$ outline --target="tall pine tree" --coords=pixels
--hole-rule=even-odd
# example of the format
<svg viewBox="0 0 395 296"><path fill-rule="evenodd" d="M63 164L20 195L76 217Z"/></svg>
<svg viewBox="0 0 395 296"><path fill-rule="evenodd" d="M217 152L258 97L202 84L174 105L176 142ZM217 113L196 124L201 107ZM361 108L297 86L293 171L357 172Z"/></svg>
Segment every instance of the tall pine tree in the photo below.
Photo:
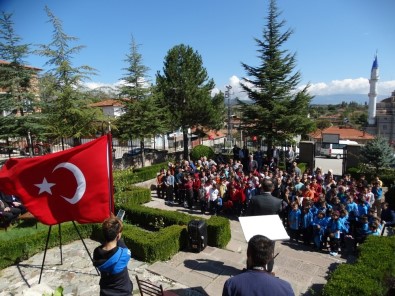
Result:
<svg viewBox="0 0 395 296"><path fill-rule="evenodd" d="M152 88L149 84L147 72L150 69L144 65L142 56L139 51L139 46L132 37L130 47L130 51L126 56L125 63L126 61L125 75L121 78L124 82L120 89L120 95L122 103L126 112L119 117L117 124L121 138L130 139L137 137L140 141L142 163L143 167L145 162L144 145L144 138L148 137L152 137L162 132L165 127L163 123L164 119L163 115L159 110L155 99L152 93Z"/></svg>
<svg viewBox="0 0 395 296"><path fill-rule="evenodd" d="M86 65L73 67L72 62L73 56L79 52L85 46L71 46L71 43L77 40L78 38L67 35L63 30L62 22L52 13L47 6L45 10L53 27L53 32L52 41L47 45L40 45L40 49L36 51L39 55L49 58L46 64L52 68L46 73L46 92L42 102L42 112L46 114L47 124L51 129L52 136L59 138L64 138L73 137L76 145L78 145L80 136L95 134L96 126L97 110L89 107L90 101L86 99L86 95L79 91L82 81L94 74L94 69Z"/></svg>
<svg viewBox="0 0 395 296"><path fill-rule="evenodd" d="M0 16L0 59L4 61L0 65L0 87L3 91L0 94L0 112L2 112L2 116L0 116L0 137L8 141L10 137L28 137L28 131L34 133L38 130L39 126L35 119L36 117L32 116L36 109L36 104L38 99L35 94L33 88L38 88L37 73L40 70L26 65L24 60L30 52L28 44L21 43L22 39L14 32L14 24L12 20L12 14L2 12Z"/></svg>
<svg viewBox="0 0 395 296"><path fill-rule="evenodd" d="M379 136L362 147L361 148L360 154L362 158L362 163L366 164L375 168L375 174L379 174L380 170L393 166L395 163L395 159L393 150L386 139Z"/></svg>
<svg viewBox="0 0 395 296"><path fill-rule="evenodd" d="M188 128L195 127L206 127L212 129L219 129L223 124L225 111L223 93L211 97L211 92L214 87L214 81L208 77L207 71L203 66L202 57L189 46L182 44L176 46L169 50L164 62L163 75L158 72L156 78L158 90L161 94L161 105L170 114L170 118L173 130L181 127L183 133L184 151L184 158L189 160L188 149Z"/></svg>
<svg viewBox="0 0 395 296"><path fill-rule="evenodd" d="M248 128L247 133L251 136L253 135L265 137L268 149L274 144L281 144L287 141L291 141L294 136L298 135L302 135L314 130L314 122L308 118L308 107L312 97L308 93L308 85L302 90L298 92L297 87L300 82L300 73L294 70L296 62L295 54L291 54L287 50L283 49L284 44L289 38L292 35L293 31L289 29L282 33L281 30L286 21L279 21L280 14L277 7L275 0L270 0L269 9L266 26L263 32L262 40L255 38L258 48L258 57L260 60L259 66L256 67L241 63L248 76L242 80L241 86L253 103L251 104L240 102L243 106L243 125Z"/></svg>

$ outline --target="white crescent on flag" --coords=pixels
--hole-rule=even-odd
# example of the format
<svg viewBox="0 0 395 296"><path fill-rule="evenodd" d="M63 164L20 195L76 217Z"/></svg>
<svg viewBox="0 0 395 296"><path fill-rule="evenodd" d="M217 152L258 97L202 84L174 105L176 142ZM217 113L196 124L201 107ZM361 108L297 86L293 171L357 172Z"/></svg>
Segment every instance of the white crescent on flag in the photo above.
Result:
<svg viewBox="0 0 395 296"><path fill-rule="evenodd" d="M64 196L61 196L62 198L71 204L75 204L80 201L80 200L84 194L86 189L86 182L85 177L79 168L75 165L71 163L67 162L65 162L58 164L53 170L53 172L58 169L60 168L64 168L72 172L75 178L77 183L77 187L74 195L72 198L68 198Z"/></svg>

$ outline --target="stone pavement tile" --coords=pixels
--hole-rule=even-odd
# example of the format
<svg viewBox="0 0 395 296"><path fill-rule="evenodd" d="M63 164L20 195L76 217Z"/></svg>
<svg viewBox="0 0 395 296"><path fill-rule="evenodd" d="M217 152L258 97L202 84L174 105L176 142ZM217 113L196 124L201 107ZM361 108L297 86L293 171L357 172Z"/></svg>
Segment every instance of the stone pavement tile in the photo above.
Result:
<svg viewBox="0 0 395 296"><path fill-rule="evenodd" d="M288 281L294 283L302 283L306 285L310 286L313 276L306 274L302 271L294 270L296 269L283 267L281 268L274 268L275 275L280 278Z"/></svg>
<svg viewBox="0 0 395 296"><path fill-rule="evenodd" d="M203 254L211 255L215 253L218 249L218 248L213 247L209 246L205 246L207 247L201 252L199 253L205 253Z"/></svg>
<svg viewBox="0 0 395 296"><path fill-rule="evenodd" d="M245 250L246 249L245 246L238 241L234 241L232 240L227 244L226 249L236 253L243 253Z"/></svg>
<svg viewBox="0 0 395 296"><path fill-rule="evenodd" d="M275 266L282 267L288 267L292 266L293 269L302 271L305 273L312 275L322 274L325 275L325 272L326 273L322 267L315 264L307 261L303 261L289 256L280 255L276 258L275 262Z"/></svg>
<svg viewBox="0 0 395 296"><path fill-rule="evenodd" d="M179 269L169 267L168 265L162 262L155 262L155 263L151 265L146 269L149 271L153 273L159 274L164 276L165 277L174 281L178 281L179 278L184 274L186 274L184 272L177 270Z"/></svg>
<svg viewBox="0 0 395 296"><path fill-rule="evenodd" d="M179 271L183 273L187 273L191 271L192 270L196 270L201 263L199 263L205 259L185 259L184 262L181 263L175 268Z"/></svg>
<svg viewBox="0 0 395 296"><path fill-rule="evenodd" d="M224 266L222 262L220 264L219 261L216 265L216 262L205 261L201 261L197 267L193 269L198 275L203 275L209 278L214 279L223 273L225 267Z"/></svg>
<svg viewBox="0 0 395 296"><path fill-rule="evenodd" d="M305 285L301 285L297 283L291 283L291 285L295 295L304 295L306 291L306 287Z"/></svg>
<svg viewBox="0 0 395 296"><path fill-rule="evenodd" d="M318 266L310 263L305 262L301 261L298 267L298 269L310 275L315 275L319 274L319 271L323 269Z"/></svg>
<svg viewBox="0 0 395 296"><path fill-rule="evenodd" d="M246 255L237 253L233 253L233 252L221 249L217 249L214 255L215 260L221 262L225 263L230 266L236 267L240 267L240 265L243 269L245 266L246 259Z"/></svg>
<svg viewBox="0 0 395 296"><path fill-rule="evenodd" d="M176 254L170 259L167 261L165 261L165 263L172 267L177 267L182 264L183 265L186 259L187 261L190 257L190 254L187 252L181 251Z"/></svg>
<svg viewBox="0 0 395 296"><path fill-rule="evenodd" d="M220 275L222 276L218 276L215 280L208 284L205 288L206 293L209 295L222 295L222 292L225 281L230 277L228 276Z"/></svg>
<svg viewBox="0 0 395 296"><path fill-rule="evenodd" d="M195 271L192 271L188 273L185 273L177 279L178 282L186 286L191 287L202 287L203 289L210 284L213 280L213 278L204 275Z"/></svg>

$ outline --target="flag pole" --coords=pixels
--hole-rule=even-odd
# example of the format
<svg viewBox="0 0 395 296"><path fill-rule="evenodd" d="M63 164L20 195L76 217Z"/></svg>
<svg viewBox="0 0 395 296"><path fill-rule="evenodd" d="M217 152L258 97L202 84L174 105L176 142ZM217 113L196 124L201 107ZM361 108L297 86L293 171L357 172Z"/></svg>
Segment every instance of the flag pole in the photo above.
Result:
<svg viewBox="0 0 395 296"><path fill-rule="evenodd" d="M85 248L85 249L87 252L90 258L93 264L93 259L90 252L89 251L85 243L85 242L82 237L75 223L75 221L72 221L73 224ZM100 273L97 267L96 268L97 273L100 277Z"/></svg>
<svg viewBox="0 0 395 296"><path fill-rule="evenodd" d="M52 227L52 225L50 225L49 228L46 242L43 258L41 269L40 273L39 280L38 284L40 284L44 266L46 255L47 250L48 246L49 239Z"/></svg>
<svg viewBox="0 0 395 296"><path fill-rule="evenodd" d="M112 169L113 165L112 150L113 149L112 144L112 137L110 125L109 126L109 131L107 134L107 147L108 155L107 153L108 167L108 174L109 198L109 202L110 212L115 214L114 211L114 197L113 180L113 176Z"/></svg>
<svg viewBox="0 0 395 296"><path fill-rule="evenodd" d="M59 232L59 242L60 254L61 266L63 263L62 248L62 243L61 228L61 223L58 224Z"/></svg>
<svg viewBox="0 0 395 296"><path fill-rule="evenodd" d="M52 227L52 225L50 225L48 231L48 233L45 247L42 264L40 274L39 280L38 284L42 283L41 282L42 275L45 262L46 255L48 247L49 239ZM59 228L59 241L60 255L61 265L63 264L62 247L61 229L61 225L60 223L58 224Z"/></svg>

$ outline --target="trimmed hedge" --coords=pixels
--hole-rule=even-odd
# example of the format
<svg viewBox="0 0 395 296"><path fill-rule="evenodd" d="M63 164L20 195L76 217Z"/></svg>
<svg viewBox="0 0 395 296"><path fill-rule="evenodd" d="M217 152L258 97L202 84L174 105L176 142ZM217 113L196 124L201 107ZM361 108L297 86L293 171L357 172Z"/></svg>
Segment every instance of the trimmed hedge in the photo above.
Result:
<svg viewBox="0 0 395 296"><path fill-rule="evenodd" d="M161 168L166 168L168 163L159 163L161 164L156 164L148 167L140 168L134 170L130 169L113 171L113 175L115 192L128 191L132 185L137 183L156 178L157 174Z"/></svg>
<svg viewBox="0 0 395 296"><path fill-rule="evenodd" d="M167 260L186 247L187 235L186 226L175 225L163 228L158 231L151 232L132 225L126 225L125 229L123 233L124 240L130 249L134 257L145 262L149 262L150 263L161 260Z"/></svg>
<svg viewBox="0 0 395 296"><path fill-rule="evenodd" d="M204 219L186 214L173 211L169 211L141 206L133 205L126 205L122 208L125 210L125 219L128 223L145 228L150 228L154 225L156 221L161 220L164 224L164 228L175 225L186 226L192 220L205 220L207 224L208 234L208 245L221 248L225 247L229 242L231 238L230 223L227 218L217 216L213 216L209 219Z"/></svg>
<svg viewBox="0 0 395 296"><path fill-rule="evenodd" d="M381 237L369 236L365 242L359 246L359 258L355 264L343 264L337 267L335 271L331 274L330 279L324 287L322 295L327 296L358 295L362 296L383 295L394 295L395 289L395 241L394 237Z"/></svg>
<svg viewBox="0 0 395 296"><path fill-rule="evenodd" d="M186 247L187 235L186 226L175 225L163 228L158 231L152 231L146 230L137 226L125 223L122 237L125 243L131 251L132 257L142 261L150 263L163 260L167 260ZM98 241L103 241L103 235L101 229L101 225L95 224L92 231L92 238Z"/></svg>
<svg viewBox="0 0 395 296"><path fill-rule="evenodd" d="M230 221L226 218L216 216L212 216L210 219L206 220L208 229L208 245L220 248L224 248L229 242L231 238Z"/></svg>
<svg viewBox="0 0 395 296"><path fill-rule="evenodd" d="M141 204L149 202L151 199L151 193L150 189L134 186L130 186L127 191L116 192L114 196L115 203L116 209L117 209L123 205L141 205Z"/></svg>

